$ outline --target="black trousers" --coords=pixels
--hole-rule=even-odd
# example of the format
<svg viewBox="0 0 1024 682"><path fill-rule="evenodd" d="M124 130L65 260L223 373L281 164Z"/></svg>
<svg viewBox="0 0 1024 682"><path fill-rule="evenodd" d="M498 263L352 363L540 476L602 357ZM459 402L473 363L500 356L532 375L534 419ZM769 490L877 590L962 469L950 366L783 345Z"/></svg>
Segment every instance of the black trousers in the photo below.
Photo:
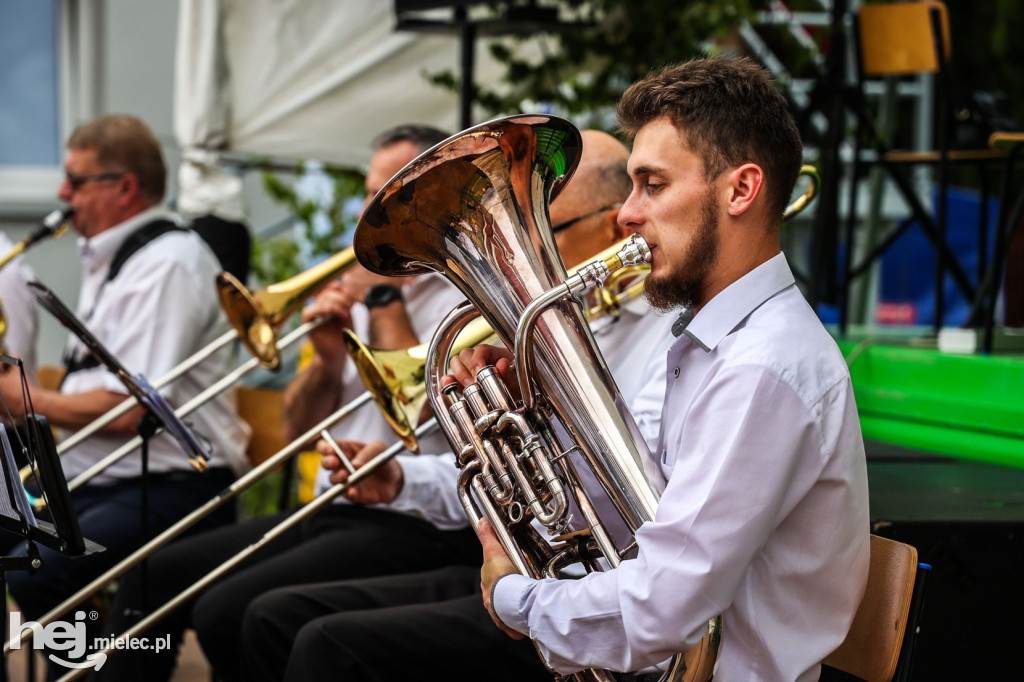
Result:
<svg viewBox="0 0 1024 682"><path fill-rule="evenodd" d="M480 565L482 552L472 530L444 531L419 518L386 510L349 505L332 505L283 534L234 571L150 629L150 637L170 635L172 649L158 654L151 650L121 651L110 657L96 678L104 680L166 680L171 676L183 630L194 627L204 652L222 681L239 680L239 640L244 612L249 603L269 590L285 586L425 570L452 564ZM150 557L147 593L143 594L136 574L127 575L112 606L108 630L121 633L147 610L162 605L258 539L292 512L251 520L173 543Z"/></svg>
<svg viewBox="0 0 1024 682"><path fill-rule="evenodd" d="M254 600L244 615L241 652L243 680L293 681L324 680L371 682L418 680L467 681L551 682L551 677L529 639L514 640L496 628L484 607L479 587L479 568L453 566L429 572L277 589Z"/></svg>

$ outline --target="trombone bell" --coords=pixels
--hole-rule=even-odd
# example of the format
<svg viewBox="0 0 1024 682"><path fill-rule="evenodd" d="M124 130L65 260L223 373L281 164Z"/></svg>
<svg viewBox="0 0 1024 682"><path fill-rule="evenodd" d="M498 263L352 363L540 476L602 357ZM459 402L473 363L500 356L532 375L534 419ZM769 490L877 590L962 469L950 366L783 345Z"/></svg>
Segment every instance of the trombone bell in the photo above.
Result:
<svg viewBox="0 0 1024 682"><path fill-rule="evenodd" d="M267 369L276 369L281 365L277 344L277 331L284 320L310 297L357 262L352 247L348 247L317 265L288 279L252 293L233 276L226 272L219 273L216 284L223 311L246 347Z"/></svg>
<svg viewBox="0 0 1024 682"><path fill-rule="evenodd" d="M346 329L341 333L350 357L355 364L367 388L371 392L380 411L403 444L412 452L419 453L418 443L414 435L414 425L418 420L420 411L426 401L426 389L424 384L425 344L408 349L387 351L367 347L351 330Z"/></svg>
<svg viewBox="0 0 1024 682"><path fill-rule="evenodd" d="M262 366L274 370L280 366L280 358L276 343L277 334L270 317L253 295L236 277L227 272L222 272L217 276L216 285L222 308L227 318L234 328L239 338L253 356L257 358Z"/></svg>

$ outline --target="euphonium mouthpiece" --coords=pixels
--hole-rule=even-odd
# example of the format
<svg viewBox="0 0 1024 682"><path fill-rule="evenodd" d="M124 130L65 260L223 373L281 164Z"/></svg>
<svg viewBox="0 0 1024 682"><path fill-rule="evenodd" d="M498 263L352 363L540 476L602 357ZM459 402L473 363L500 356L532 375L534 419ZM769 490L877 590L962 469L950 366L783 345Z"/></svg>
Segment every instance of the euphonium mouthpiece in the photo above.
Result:
<svg viewBox="0 0 1024 682"><path fill-rule="evenodd" d="M650 250L644 239L639 234L634 234L631 238L609 255L605 256L608 250L599 255L597 259L579 268L576 272L566 283L573 292L583 287L603 286L604 282L613 271L629 266L647 264L650 259Z"/></svg>
<svg viewBox="0 0 1024 682"><path fill-rule="evenodd" d="M638 234L634 234L623 248L616 254L619 260L619 266L637 265L649 263L651 257L650 250L644 239Z"/></svg>

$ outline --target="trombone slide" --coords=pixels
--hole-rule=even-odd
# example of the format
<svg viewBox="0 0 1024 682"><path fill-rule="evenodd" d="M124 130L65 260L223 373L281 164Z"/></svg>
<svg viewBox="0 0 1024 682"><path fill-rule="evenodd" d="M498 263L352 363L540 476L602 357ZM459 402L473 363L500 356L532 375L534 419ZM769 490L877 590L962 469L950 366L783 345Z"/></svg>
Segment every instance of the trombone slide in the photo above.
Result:
<svg viewBox="0 0 1024 682"><path fill-rule="evenodd" d="M346 482L334 485L279 524L265 533L261 538L222 564L167 603L114 639L111 647L99 653L109 656L117 651L116 642L129 640L159 621L171 611L194 597L204 589L253 555L269 543L296 525L317 512L339 496L371 474L383 464L407 449L400 440L359 468ZM431 419L416 428L415 437L420 439L437 429L437 420ZM90 672L88 667L70 671L57 682L71 682Z"/></svg>

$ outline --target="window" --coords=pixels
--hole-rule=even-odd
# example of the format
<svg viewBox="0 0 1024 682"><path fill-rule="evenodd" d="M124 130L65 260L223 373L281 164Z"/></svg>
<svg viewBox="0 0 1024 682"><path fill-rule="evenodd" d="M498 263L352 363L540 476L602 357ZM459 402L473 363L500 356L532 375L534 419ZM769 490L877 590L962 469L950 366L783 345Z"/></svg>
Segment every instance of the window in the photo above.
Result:
<svg viewBox="0 0 1024 682"><path fill-rule="evenodd" d="M99 13L94 4L75 0L33 0L29 2L0 2L0 216L33 215L56 204L55 194L60 182L64 140L72 121L90 118L96 105L92 97L82 95L95 91L96 55Z"/></svg>

